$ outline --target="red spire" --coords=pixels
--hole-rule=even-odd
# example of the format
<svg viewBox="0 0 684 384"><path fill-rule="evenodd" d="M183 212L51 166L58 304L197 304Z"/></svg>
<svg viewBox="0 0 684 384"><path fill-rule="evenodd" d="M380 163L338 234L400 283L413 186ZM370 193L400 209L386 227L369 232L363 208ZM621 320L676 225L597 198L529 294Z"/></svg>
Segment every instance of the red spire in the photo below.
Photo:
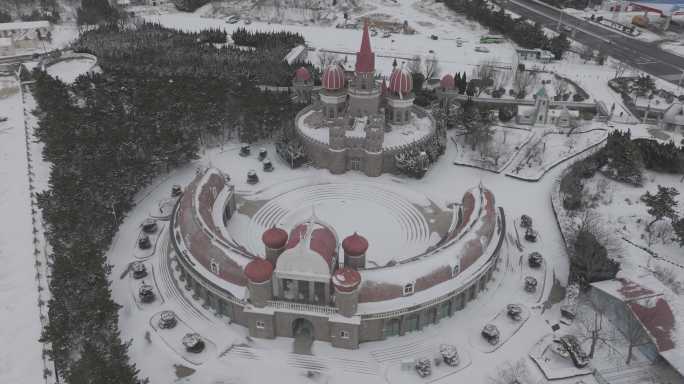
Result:
<svg viewBox="0 0 684 384"><path fill-rule="evenodd" d="M374 72L374 54L371 49L370 43L370 39L368 27L368 19L364 19L364 23L362 40L360 50L357 54L356 63L356 72L367 73Z"/></svg>

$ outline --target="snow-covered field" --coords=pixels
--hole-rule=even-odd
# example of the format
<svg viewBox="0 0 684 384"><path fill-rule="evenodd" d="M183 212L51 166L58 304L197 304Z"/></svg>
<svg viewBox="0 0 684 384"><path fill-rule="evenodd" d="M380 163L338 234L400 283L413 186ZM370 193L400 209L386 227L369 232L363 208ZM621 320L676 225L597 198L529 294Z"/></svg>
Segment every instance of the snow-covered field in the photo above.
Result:
<svg viewBox="0 0 684 384"><path fill-rule="evenodd" d="M460 132L450 135L451 141L446 145L454 147L452 161L456 164L470 165L498 172L502 172L534 136L534 132L529 129L501 126L495 126L491 142L488 146L487 156L483 156L481 151L477 149L473 151L471 146L466 141L466 135Z"/></svg>
<svg viewBox="0 0 684 384"><path fill-rule="evenodd" d="M519 162L511 168L508 174L512 176L532 180L536 180L541 177L551 168L560 162L564 161L575 156L605 140L608 132L604 129L593 129L595 130L580 131L574 132L569 135L562 132L538 132L538 139L533 139L533 142L527 146L525 154L519 157Z"/></svg>
<svg viewBox="0 0 684 384"><path fill-rule="evenodd" d="M417 55L424 58L433 51L438 59L443 74L465 71L469 73L478 63L487 60L509 64L514 60L514 46L509 43L487 45L490 53L480 53L473 51L481 36L489 34L488 30L445 8L443 4L422 0L395 4L391 2L379 2L372 14L381 13L401 22L408 20L417 33L412 35L394 34L389 38L382 38L380 34L371 38L371 45L376 55L376 70L388 77L392 69L392 62L396 58L399 63L411 59ZM247 26L242 23L226 24L223 19L202 17L188 14L166 14L145 16L149 21L156 21L168 27L194 31L206 28L221 28L229 33L238 28L245 28L249 30L284 30L301 33L311 47L331 51L353 62L361 40L361 31L357 29L342 29L314 25L288 24L273 24L256 21ZM310 51L309 58L314 64L318 64L318 54ZM462 47L457 47L456 38L460 38L464 41ZM431 34L438 35L438 40L428 39ZM363 14L352 14L355 18Z"/></svg>
<svg viewBox="0 0 684 384"><path fill-rule="evenodd" d="M58 62L47 67L46 70L48 74L59 79L68 84L73 83L78 76L91 70L95 63L91 60L83 58L79 58L75 59L71 59Z"/></svg>
<svg viewBox="0 0 684 384"><path fill-rule="evenodd" d="M42 346L38 341L41 329L39 317L38 295L31 220L29 186L27 171L26 140L25 134L22 101L18 83L14 78L2 77L0 81L0 117L8 117L7 121L0 123L0 204L0 263L2 267L0 271L0 345L4 346L0 351L0 383L42 383Z"/></svg>

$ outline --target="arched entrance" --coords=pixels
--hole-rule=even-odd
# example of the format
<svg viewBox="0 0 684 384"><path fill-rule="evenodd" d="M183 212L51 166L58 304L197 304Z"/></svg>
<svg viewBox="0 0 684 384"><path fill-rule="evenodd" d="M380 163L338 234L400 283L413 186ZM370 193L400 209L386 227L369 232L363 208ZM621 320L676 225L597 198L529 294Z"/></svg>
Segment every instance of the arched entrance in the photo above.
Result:
<svg viewBox="0 0 684 384"><path fill-rule="evenodd" d="M294 353L311 355L311 347L313 342L314 336L314 327L312 323L308 320L303 318L299 318L294 321L292 326L293 328L294 346L293 344Z"/></svg>
<svg viewBox="0 0 684 384"><path fill-rule="evenodd" d="M293 335L295 338L299 336L307 336L313 338L313 324L309 320L302 318L297 318L293 323Z"/></svg>

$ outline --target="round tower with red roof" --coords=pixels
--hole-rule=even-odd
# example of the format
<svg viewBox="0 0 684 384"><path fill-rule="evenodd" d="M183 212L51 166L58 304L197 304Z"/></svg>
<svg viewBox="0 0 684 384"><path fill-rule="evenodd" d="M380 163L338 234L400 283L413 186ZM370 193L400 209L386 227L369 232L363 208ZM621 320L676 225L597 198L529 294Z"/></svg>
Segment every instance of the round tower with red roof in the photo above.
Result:
<svg viewBox="0 0 684 384"><path fill-rule="evenodd" d="M313 87L313 79L308 69L302 66L296 70L292 82L296 97L298 102L307 103L307 104L311 102L311 95Z"/></svg>
<svg viewBox="0 0 684 384"><path fill-rule="evenodd" d="M331 278L335 293L335 305L338 310L338 313L347 317L351 317L356 314L358 303L358 294L361 281L361 276L359 272L352 268L348 267L341 267L336 270Z"/></svg>
<svg viewBox="0 0 684 384"><path fill-rule="evenodd" d="M345 238L342 243L342 247L344 252L344 264L349 267L356 269L361 269L365 268L366 251L367 251L369 244L366 238L354 232L355 233Z"/></svg>
<svg viewBox="0 0 684 384"><path fill-rule="evenodd" d="M399 68L396 68L391 72L387 94L387 109L386 113L390 121L395 124L408 124L411 120L411 116L410 112L413 105L414 100L412 76L410 72L403 65Z"/></svg>
<svg viewBox="0 0 684 384"><path fill-rule="evenodd" d="M266 259L271 262L272 265L275 265L279 256L284 250L286 244L288 240L288 235L286 231L280 228L274 227L267 229L262 235L262 242L264 243Z"/></svg>
<svg viewBox="0 0 684 384"><path fill-rule="evenodd" d="M266 306L267 302L273 298L272 277L274 268L272 263L267 260L257 257L250 261L245 267L243 272L247 280L247 286L249 293L249 301L256 307L262 307Z"/></svg>

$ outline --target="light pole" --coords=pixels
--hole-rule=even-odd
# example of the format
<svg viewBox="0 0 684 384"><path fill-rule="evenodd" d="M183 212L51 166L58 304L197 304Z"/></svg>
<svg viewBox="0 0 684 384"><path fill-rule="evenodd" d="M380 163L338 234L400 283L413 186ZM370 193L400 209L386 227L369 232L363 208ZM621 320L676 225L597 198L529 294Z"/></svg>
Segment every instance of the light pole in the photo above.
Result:
<svg viewBox="0 0 684 384"><path fill-rule="evenodd" d="M559 10L559 16L557 28L557 31L560 31L561 29L562 21L562 17L564 12L562 8L560 9Z"/></svg>

